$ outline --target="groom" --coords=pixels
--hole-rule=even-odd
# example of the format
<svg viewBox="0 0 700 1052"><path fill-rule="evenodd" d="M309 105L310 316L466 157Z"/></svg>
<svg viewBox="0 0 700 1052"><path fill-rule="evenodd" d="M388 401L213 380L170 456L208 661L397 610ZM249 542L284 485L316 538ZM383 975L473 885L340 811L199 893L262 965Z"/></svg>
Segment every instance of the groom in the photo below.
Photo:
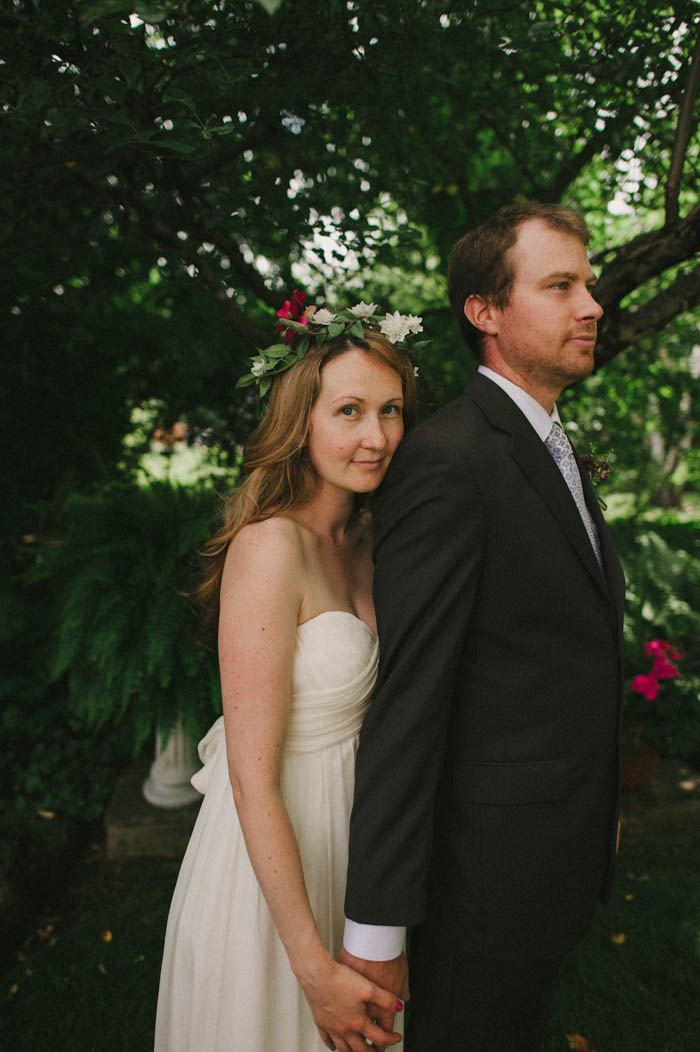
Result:
<svg viewBox="0 0 700 1052"><path fill-rule="evenodd" d="M450 297L465 339L481 364L463 395L407 434L375 499L375 598L381 648L379 679L359 746L346 902L347 926L341 960L406 998L409 972L402 951L405 927L413 927L410 947L412 1010L406 1041L407 1052L538 1052L561 957L582 939L599 900L609 895L615 850L624 578L591 485L560 423L555 401L565 387L591 374L600 307L593 295L594 276L586 253L588 230L579 215L558 206L527 203L503 208L455 244L449 270ZM332 1034L339 1049L366 1047L358 1033ZM372 1010L388 1031L392 1016Z"/></svg>

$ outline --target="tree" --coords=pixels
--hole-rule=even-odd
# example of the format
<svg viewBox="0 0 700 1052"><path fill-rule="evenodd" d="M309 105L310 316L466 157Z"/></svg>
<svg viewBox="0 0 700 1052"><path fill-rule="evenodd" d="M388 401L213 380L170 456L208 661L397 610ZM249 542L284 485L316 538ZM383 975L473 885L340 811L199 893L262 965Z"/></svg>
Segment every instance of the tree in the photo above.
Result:
<svg viewBox="0 0 700 1052"><path fill-rule="evenodd" d="M272 17L258 3L206 0L139 3L13 0L0 17L5 105L1 221L11 247L4 320L14 352L13 378L24 401L64 423L51 448L13 403L3 410L20 446L34 451L35 470L48 479L45 493L106 478L124 456L120 444L132 407L149 398L159 398L166 421L183 412L201 427L213 424L235 441L248 429L252 416L235 408L232 386L253 346L268 341L275 309L297 283L311 289L319 303L348 288L384 291L393 306L424 313L440 337L440 357L429 361L428 375L439 399L464 369L440 279L451 244L474 220L517 195L576 203L594 217L602 267L599 288L606 314L600 330L599 362L611 360L700 301L700 211L694 191L700 147L694 112L700 64L694 0L565 0L444 5L433 0L283 0ZM634 207L638 225L619 243L619 223L605 207ZM65 471L65 450L71 450L72 474Z"/></svg>

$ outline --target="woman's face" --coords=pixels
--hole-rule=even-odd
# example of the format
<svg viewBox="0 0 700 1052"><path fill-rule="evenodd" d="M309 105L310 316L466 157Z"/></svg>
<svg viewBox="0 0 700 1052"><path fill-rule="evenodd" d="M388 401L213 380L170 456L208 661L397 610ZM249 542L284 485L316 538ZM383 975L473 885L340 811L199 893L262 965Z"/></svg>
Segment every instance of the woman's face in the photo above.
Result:
<svg viewBox="0 0 700 1052"><path fill-rule="evenodd" d="M320 390L311 412L307 445L310 458L325 487L348 493L369 493L378 486L403 435L403 396L401 379L393 369L365 351L355 348L330 360L322 369Z"/></svg>

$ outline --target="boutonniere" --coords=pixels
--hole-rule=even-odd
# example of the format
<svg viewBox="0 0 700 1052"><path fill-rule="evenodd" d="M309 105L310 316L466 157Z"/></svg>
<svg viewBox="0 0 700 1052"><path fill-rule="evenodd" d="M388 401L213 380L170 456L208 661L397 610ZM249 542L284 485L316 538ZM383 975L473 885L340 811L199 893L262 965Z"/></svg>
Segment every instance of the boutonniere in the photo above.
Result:
<svg viewBox="0 0 700 1052"><path fill-rule="evenodd" d="M596 498L603 511L608 507L597 491L596 486L600 483L608 480L611 472L610 458L614 455L614 450L600 452L595 444L591 444L589 452L580 457L581 462L594 488Z"/></svg>

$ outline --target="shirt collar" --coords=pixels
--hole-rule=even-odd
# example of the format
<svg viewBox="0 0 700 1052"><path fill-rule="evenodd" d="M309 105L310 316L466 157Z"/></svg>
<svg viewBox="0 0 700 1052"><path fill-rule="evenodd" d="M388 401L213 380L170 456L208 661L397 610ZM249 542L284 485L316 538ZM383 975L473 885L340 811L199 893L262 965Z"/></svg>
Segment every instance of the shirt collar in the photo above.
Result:
<svg viewBox="0 0 700 1052"><path fill-rule="evenodd" d="M502 375L483 365L479 365L478 372L497 384L511 399L521 411L542 441L546 440L554 422L561 423L556 403L549 415L541 404L523 389Z"/></svg>

